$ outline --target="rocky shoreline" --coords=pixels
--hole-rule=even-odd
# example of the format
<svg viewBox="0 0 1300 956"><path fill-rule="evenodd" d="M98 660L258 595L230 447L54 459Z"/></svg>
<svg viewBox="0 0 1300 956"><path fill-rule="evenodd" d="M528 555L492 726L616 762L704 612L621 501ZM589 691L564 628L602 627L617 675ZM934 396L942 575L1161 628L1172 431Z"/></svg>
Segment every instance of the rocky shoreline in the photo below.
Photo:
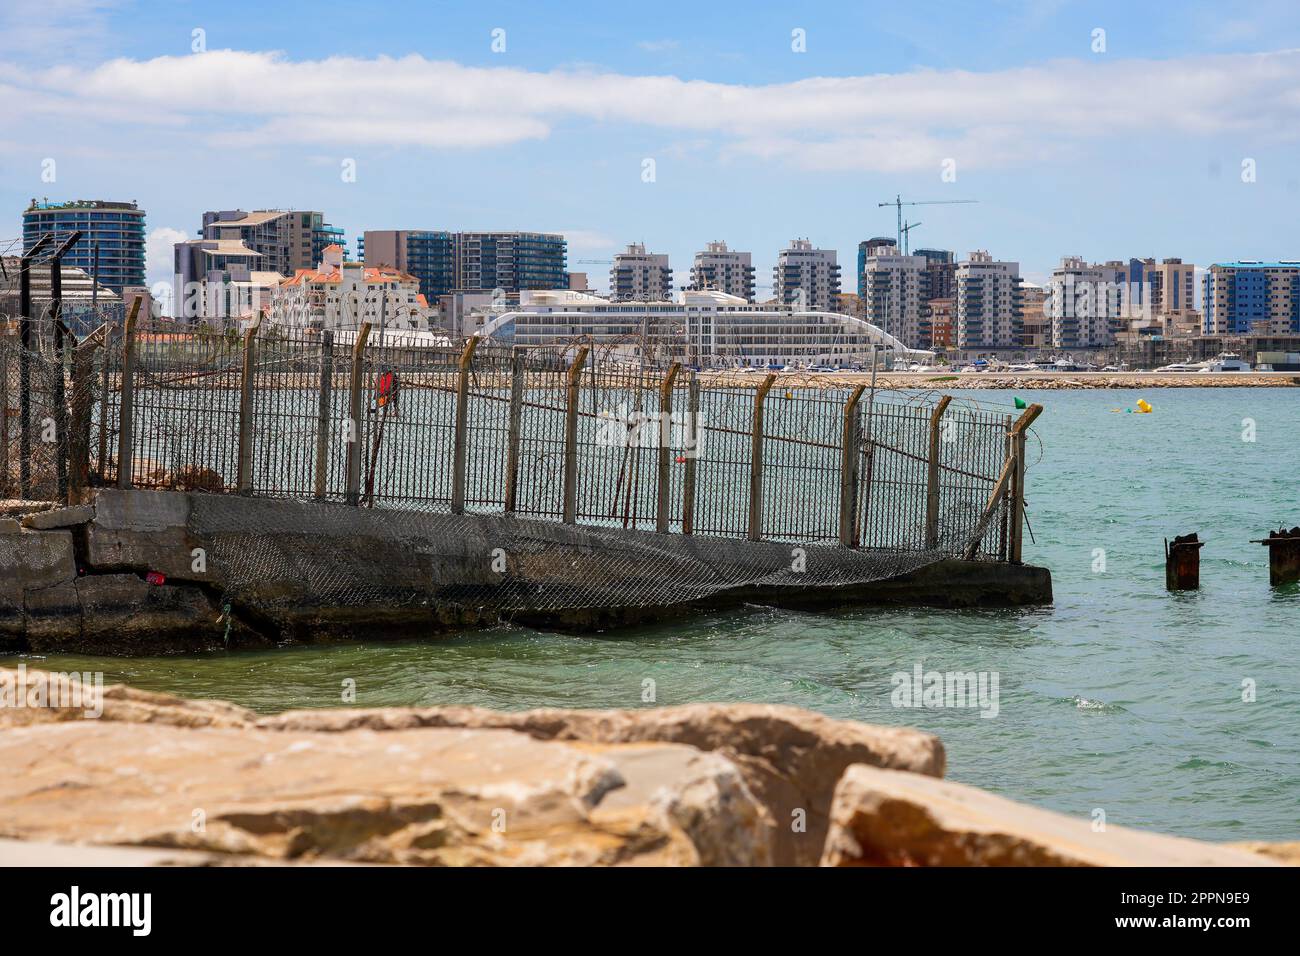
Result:
<svg viewBox="0 0 1300 956"><path fill-rule="evenodd" d="M1291 388L1300 386L1300 374L1292 372L1232 373L1089 372L1077 373L990 372L962 373L953 371L933 373L907 372L881 372L877 374L876 388L902 390L932 389L938 391L977 389L1062 390L1085 389L1114 389L1137 390L1177 388L1225 388L1230 387ZM780 382L788 388L792 382L801 386L829 388L845 388L870 383L870 373L850 371L829 374L811 373L776 373ZM763 375L727 373L726 380L738 384L761 382Z"/></svg>
<svg viewBox="0 0 1300 956"><path fill-rule="evenodd" d="M116 685L98 691L92 720L69 675L0 669L0 758L11 770L0 782L0 862L61 865L264 864L828 866L1061 865L1269 866L1300 861L1300 844L1217 845L1125 828L1029 807L942 778L947 757L940 739L920 731L843 721L784 706L703 704L630 711L538 710L512 713L457 707L293 711L265 717L224 702L188 700ZM20 676L27 696L15 699Z"/></svg>

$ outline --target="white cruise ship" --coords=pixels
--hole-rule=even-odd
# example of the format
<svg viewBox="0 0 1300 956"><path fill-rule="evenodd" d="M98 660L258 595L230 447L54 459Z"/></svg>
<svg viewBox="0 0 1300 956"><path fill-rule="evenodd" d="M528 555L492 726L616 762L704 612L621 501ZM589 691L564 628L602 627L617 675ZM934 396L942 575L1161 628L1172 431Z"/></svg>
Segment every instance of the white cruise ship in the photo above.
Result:
<svg viewBox="0 0 1300 956"><path fill-rule="evenodd" d="M522 291L518 308L491 309L471 314L467 332L511 344L531 346L559 345L581 340L636 358L643 342L659 359L670 359L701 367L731 366L757 368L838 368L870 366L873 349L881 355L881 365L932 360L933 352L910 349L893 336L859 318L843 314L748 303L745 299L717 291L682 291L675 301L638 302L609 300L587 292L557 291Z"/></svg>

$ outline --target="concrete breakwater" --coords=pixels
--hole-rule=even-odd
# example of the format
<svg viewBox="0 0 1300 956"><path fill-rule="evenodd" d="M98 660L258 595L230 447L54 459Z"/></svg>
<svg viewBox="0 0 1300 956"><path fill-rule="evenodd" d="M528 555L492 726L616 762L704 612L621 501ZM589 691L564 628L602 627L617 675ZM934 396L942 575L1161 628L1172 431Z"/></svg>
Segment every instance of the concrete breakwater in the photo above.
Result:
<svg viewBox="0 0 1300 956"><path fill-rule="evenodd" d="M408 638L505 621L577 631L602 629L685 613L695 608L745 604L818 608L872 603L953 606L998 606L1050 603L1052 578L1046 568L920 553L901 563L898 555L826 545L758 542L573 525L496 515L469 515L356 508L337 504L165 491L97 489L87 504L67 509L12 502L0 522L0 642L8 648L38 652L171 653L337 638Z"/></svg>
<svg viewBox="0 0 1300 956"><path fill-rule="evenodd" d="M1215 845L1049 812L943 779L947 755L939 738L916 730L860 724L783 706L702 704L642 710L537 710L507 714L468 706L296 711L261 717L227 702L186 700L116 685L103 689L96 719L84 719L83 708L49 703L70 700L64 675L0 669L0 761L23 770L0 779L0 862L88 864L215 864L344 862L417 865L1268 866L1300 859L1298 844ZM4 695L21 677L29 695L22 704ZM31 755L53 752L59 760L33 760Z"/></svg>

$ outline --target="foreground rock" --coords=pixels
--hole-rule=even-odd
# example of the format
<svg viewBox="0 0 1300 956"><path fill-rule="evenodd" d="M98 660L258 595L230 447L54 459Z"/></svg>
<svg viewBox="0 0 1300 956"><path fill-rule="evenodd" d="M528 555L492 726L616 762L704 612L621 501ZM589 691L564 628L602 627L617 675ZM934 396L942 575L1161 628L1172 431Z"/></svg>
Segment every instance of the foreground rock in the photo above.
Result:
<svg viewBox="0 0 1300 956"><path fill-rule="evenodd" d="M968 786L917 775L855 765L846 772L835 790L831 826L821 864L829 866L1246 866L1274 865L1269 859L1243 850L1109 825L1101 832L1094 831L1091 821L1022 805Z"/></svg>
<svg viewBox="0 0 1300 956"><path fill-rule="evenodd" d="M680 745L656 744L577 747L543 742L510 731L431 729L327 734L88 721L35 724L9 730L0 741L0 758L11 771L0 782L0 829L5 836L44 841L181 848L291 860L324 857L378 863L580 865L647 864L696 865L769 865L772 821L730 761Z"/></svg>
<svg viewBox="0 0 1300 956"><path fill-rule="evenodd" d="M1093 834L1089 821L1035 809L941 780L946 755L937 737L915 731L839 721L789 707L706 704L638 711L537 710L513 714L461 707L298 711L262 717L230 703L191 701L116 685L84 698L70 675L0 670L0 821L0 837L28 841L25 854L0 843L0 860L44 860L40 846L82 844L96 848L83 862L91 866L113 847L158 847L168 852L139 862L341 862L449 865L1061 865L1273 865L1294 857L1293 846L1224 847L1119 828ZM12 691L24 688L22 707Z"/></svg>
<svg viewBox="0 0 1300 956"><path fill-rule="evenodd" d="M185 730L229 730L262 748L280 748L279 734L303 740L364 737L377 750L404 734L419 740L430 731L505 732L542 751L549 747L605 755L628 783L597 802L603 811L637 799L635 782L678 783L692 799L715 788L700 812L748 815L746 798L762 807L766 850L749 855L780 864L815 865L822 851L834 785L848 767L860 762L939 777L944 773L944 748L937 737L917 731L840 721L786 706L701 704L650 710L531 710L513 714L477 708L385 708L369 710L300 710L261 718L247 710L221 701L192 701L114 684L100 693L99 721L86 721L79 706L0 709L0 727L31 727L33 740L43 739L37 724L71 724L75 740L110 724L153 724ZM27 669L22 679L46 701L71 701L67 677ZM100 740L119 749L122 762L134 763L139 739L128 731ZM685 784L703 769L728 783ZM358 788L371 785L353 771L342 776ZM0 671L0 679L18 680L17 671ZM161 740L178 746L184 735ZM741 787L729 783L728 768ZM6 791L0 782L0 809ZM685 754L693 754L699 761L685 761ZM84 839L72 830L69 839Z"/></svg>

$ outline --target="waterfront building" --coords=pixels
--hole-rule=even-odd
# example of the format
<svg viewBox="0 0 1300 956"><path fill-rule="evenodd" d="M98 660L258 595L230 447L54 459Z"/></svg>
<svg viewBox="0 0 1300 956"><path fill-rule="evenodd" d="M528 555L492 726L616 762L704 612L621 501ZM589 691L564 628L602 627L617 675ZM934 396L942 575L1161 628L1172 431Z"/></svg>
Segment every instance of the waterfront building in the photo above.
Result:
<svg viewBox="0 0 1300 956"><path fill-rule="evenodd" d="M98 288L84 269L64 263L60 270L61 292L61 314L64 322L78 335L87 334L108 318L121 320L121 306L138 287L127 286L119 293L99 283ZM20 296L18 278L21 259L17 256L6 256L0 262L10 282L0 284L0 326L8 318L20 315ZM39 319L49 313L51 302L51 266L47 263L39 263L29 268L32 318Z"/></svg>
<svg viewBox="0 0 1300 956"><path fill-rule="evenodd" d="M1203 279L1203 332L1207 335L1274 335L1300 334L1300 260L1280 261L1242 261L1211 264Z"/></svg>
<svg viewBox="0 0 1300 956"><path fill-rule="evenodd" d="M667 299L672 294L672 274L667 255L647 252L644 243L633 243L628 245L625 252L615 255L609 276L610 298L617 301L627 300L650 301Z"/></svg>
<svg viewBox="0 0 1300 956"><path fill-rule="evenodd" d="M555 288L567 285L566 242L562 235L522 232L454 232L443 230L368 230L363 234L364 262L368 268L392 268L416 277L423 296L431 303L454 291L516 293L521 289Z"/></svg>
<svg viewBox="0 0 1300 956"><path fill-rule="evenodd" d="M368 268L392 268L415 277L421 294L431 303L461 286L457 283L455 237L451 232L432 230L377 230L364 232L362 239L362 247L365 253L363 261Z"/></svg>
<svg viewBox="0 0 1300 956"><path fill-rule="evenodd" d="M257 210L250 212L238 209L204 212L200 237L210 240L237 240L261 255L263 269L287 275L304 268L310 268L321 260L325 247L338 245L346 251L346 241L342 229L325 222L322 212L299 210Z"/></svg>
<svg viewBox="0 0 1300 956"><path fill-rule="evenodd" d="M55 246L79 229L82 238L63 256L62 264L80 269L88 276L97 276L100 285L117 293L127 286L145 285L145 212L134 202L95 200L78 200L55 202L32 200L23 214L23 250L30 250L43 234L52 234ZM96 264L96 245L98 249L98 260Z"/></svg>
<svg viewBox="0 0 1300 956"><path fill-rule="evenodd" d="M857 292L860 298L865 298L865 291L862 283L867 259L878 254L897 254L897 245L895 239L891 237L874 237L874 238L862 241L858 245L855 276Z"/></svg>
<svg viewBox="0 0 1300 956"><path fill-rule="evenodd" d="M1091 265L1079 256L1065 256L1053 271L1049 286L1049 300L1047 306L1051 327L1050 345L1058 349L1097 348L1113 346L1116 326L1124 312L1128 286L1128 268L1117 261Z"/></svg>
<svg viewBox="0 0 1300 956"><path fill-rule="evenodd" d="M756 304L715 290L683 290L675 299L651 302L616 301L581 292L556 290L521 292L517 306L480 312L474 323L477 334L506 343L535 346L563 345L581 339L634 359L646 350L662 360L676 360L698 366L729 366L753 368L826 366L845 367L870 363L873 347L887 356L925 358L931 353L912 350L877 327L852 316L810 309Z"/></svg>
<svg viewBox="0 0 1300 956"><path fill-rule="evenodd" d="M966 350L1019 348L1021 339L1020 317L1019 266L1016 262L994 260L986 250L978 250L971 253L968 259L957 265L955 277L954 347Z"/></svg>
<svg viewBox="0 0 1300 956"><path fill-rule="evenodd" d="M956 265L954 252L948 250L932 249L915 249L911 254L925 260L925 268L920 278L920 298L923 306L931 300L937 298L953 298L955 294L955 281Z"/></svg>
<svg viewBox="0 0 1300 956"><path fill-rule="evenodd" d="M1020 289L1021 345L1027 349L1046 349L1051 347L1052 340L1051 320L1047 316L1048 306L1051 296L1049 290L1037 285L1022 282Z"/></svg>
<svg viewBox="0 0 1300 956"><path fill-rule="evenodd" d="M415 277L391 267L368 268L361 263L345 261L343 247L336 245L327 248L317 268L296 270L293 276L282 280L276 287L271 308L272 320L278 324L319 329L356 329L364 322L370 322L376 335L389 330L428 332L432 326L433 315Z"/></svg>
<svg viewBox="0 0 1300 956"><path fill-rule="evenodd" d="M949 297L931 299L926 306L929 312L929 324L931 339L930 347L935 350L952 348L954 344L955 298Z"/></svg>
<svg viewBox="0 0 1300 956"><path fill-rule="evenodd" d="M1199 313L1195 304L1195 266L1191 263L1185 263L1179 258L1166 258L1158 261L1148 258L1141 261L1140 288L1149 294L1149 308L1145 310L1154 324L1154 329L1165 335L1194 333L1199 327Z"/></svg>
<svg viewBox="0 0 1300 956"><path fill-rule="evenodd" d="M696 290L714 289L753 302L755 297L755 270L753 266L751 253L729 250L725 241L708 242L705 250L696 253L692 268L689 289Z"/></svg>
<svg viewBox="0 0 1300 956"><path fill-rule="evenodd" d="M230 320L243 319L260 312L270 305L272 292L283 277L277 270L264 268L265 255L245 245L240 239L196 239L176 243L173 247L174 275L172 314L180 319L217 324Z"/></svg>
<svg viewBox="0 0 1300 956"><path fill-rule="evenodd" d="M525 232L459 232L454 234L456 254L456 289L485 291L500 290L506 293L515 293L525 289L547 289L562 288L566 283L567 242L562 235Z"/></svg>
<svg viewBox="0 0 1300 956"><path fill-rule="evenodd" d="M774 297L777 303L816 311L829 312L834 306L835 298L840 292L840 268L835 250L814 249L809 239L793 239L787 248L780 250L774 272Z"/></svg>
<svg viewBox="0 0 1300 956"><path fill-rule="evenodd" d="M865 260L860 289L864 319L913 348L928 348L931 338L928 316L922 320L921 277L927 261L919 256L899 255L895 246L879 247Z"/></svg>

